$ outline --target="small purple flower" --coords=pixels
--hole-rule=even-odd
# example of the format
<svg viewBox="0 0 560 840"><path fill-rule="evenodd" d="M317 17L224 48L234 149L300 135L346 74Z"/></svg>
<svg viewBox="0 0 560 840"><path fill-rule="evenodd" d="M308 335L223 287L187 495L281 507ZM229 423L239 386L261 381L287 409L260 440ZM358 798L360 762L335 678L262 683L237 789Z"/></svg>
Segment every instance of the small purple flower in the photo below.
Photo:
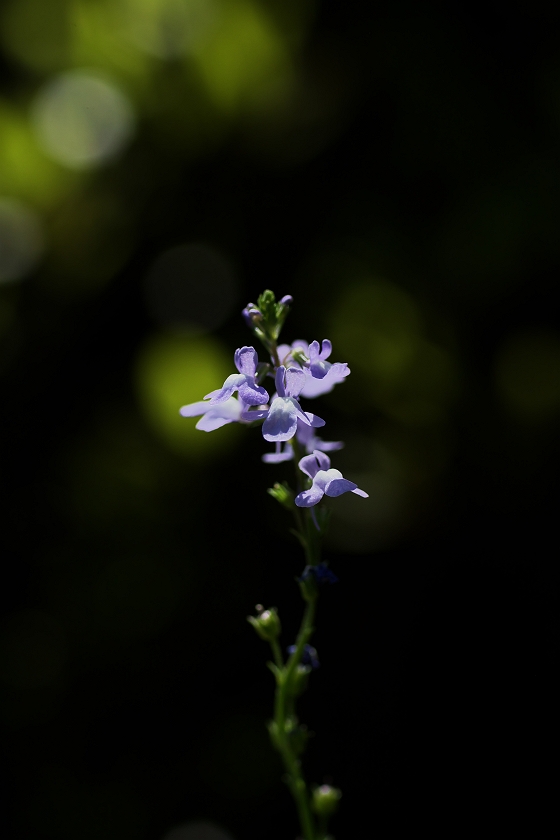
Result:
<svg viewBox="0 0 560 840"><path fill-rule="evenodd" d="M316 449L322 451L332 451L341 449L344 445L343 442L331 442L323 441L316 435L313 427L305 424L298 420L296 434L296 438L299 444L303 446L308 454L313 452ZM278 463L293 459L294 455L293 447L289 441L285 443L283 449L281 443L277 441L275 452L266 454L262 456L262 460L266 463Z"/></svg>
<svg viewBox="0 0 560 840"><path fill-rule="evenodd" d="M283 305L291 305L293 302L293 297L290 295L284 295L279 302Z"/></svg>
<svg viewBox="0 0 560 840"><path fill-rule="evenodd" d="M292 368L304 369L308 376L304 386L300 395L307 398L315 398L332 391L335 385L342 383L346 377L351 373L347 363L336 363L332 364L326 361L332 350L331 342L327 339L322 342L322 350L316 340L310 346L304 340L296 340L291 345L279 345L278 350L279 357L286 366ZM298 359L302 359L301 364L295 359L294 354Z"/></svg>
<svg viewBox="0 0 560 840"><path fill-rule="evenodd" d="M306 375L302 370L280 366L276 373L276 382L277 396L272 402L263 426L263 436L267 441L278 442L290 440L296 434L298 419L307 426L320 427L325 425L325 421L313 414L304 412L296 399L305 384Z"/></svg>
<svg viewBox="0 0 560 840"><path fill-rule="evenodd" d="M202 415L196 425L197 429L208 432L212 431L230 423L237 422L246 423L266 417L267 410L252 410L241 400L231 397L224 401L213 405L208 399L183 406L180 410L180 414L184 417L194 417Z"/></svg>
<svg viewBox="0 0 560 840"><path fill-rule="evenodd" d="M316 649L309 644L305 644L302 653L301 664L305 666L309 666L316 670L320 665ZM297 647L296 645L292 645L287 648L287 652L291 657L296 651Z"/></svg>
<svg viewBox="0 0 560 840"><path fill-rule="evenodd" d="M301 581L306 581L312 579L319 585L326 583L334 584L334 583L338 582L338 577L329 568L325 562L321 562L316 565L306 565L301 577L298 579Z"/></svg>
<svg viewBox="0 0 560 840"><path fill-rule="evenodd" d="M315 450L312 455L304 456L299 462L299 467L313 482L311 488L298 494L295 499L295 504L299 507L312 507L320 502L324 495L331 497L337 497L347 492L351 492L364 498L368 498L368 494L358 488L356 484L344 478L340 471L330 468L330 458L319 450Z"/></svg>
<svg viewBox="0 0 560 840"><path fill-rule="evenodd" d="M221 389L213 391L206 395L204 399L210 399L212 405L225 401L231 397L235 391L239 391L239 396L246 405L260 406L268 403L269 395L263 387L257 385L255 379L258 361L257 351L253 347L245 346L235 351L234 360L239 373L230 375L225 381Z"/></svg>

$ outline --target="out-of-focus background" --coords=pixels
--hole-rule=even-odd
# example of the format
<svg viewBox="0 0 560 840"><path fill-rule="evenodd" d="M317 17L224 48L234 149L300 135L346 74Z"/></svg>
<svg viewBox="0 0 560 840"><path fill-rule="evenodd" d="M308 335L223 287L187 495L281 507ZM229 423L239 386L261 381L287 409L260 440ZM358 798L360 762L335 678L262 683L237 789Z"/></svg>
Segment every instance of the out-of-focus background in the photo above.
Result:
<svg viewBox="0 0 560 840"><path fill-rule="evenodd" d="M327 556L341 581L323 594L316 643L322 664L302 705L302 717L316 733L305 765L312 782L332 780L344 790L336 837L393 836L406 827L423 825L442 836L489 811L495 824L517 811L521 792L555 750L559 640L557 531L560 338L554 300L560 266L560 61L558 11L541 1L478 9L468 2L363 4L289 0L6 0L0 10L0 268L2 567L0 642L0 712L3 786L12 814L5 837L16 840L280 840L295 837L295 817L263 724L271 710L272 679L264 664L269 653L244 620L256 602L278 605L289 645L298 621L301 553L266 488L292 470L260 463L267 446L258 432L231 426L206 435L178 415L179 405L199 399L232 372L232 350L250 341L239 310L266 287L295 297L284 338L333 339L335 361L348 361L353 375L312 409L328 420L326 439L347 441L334 464L371 494L368 503L351 495L337 500Z"/></svg>

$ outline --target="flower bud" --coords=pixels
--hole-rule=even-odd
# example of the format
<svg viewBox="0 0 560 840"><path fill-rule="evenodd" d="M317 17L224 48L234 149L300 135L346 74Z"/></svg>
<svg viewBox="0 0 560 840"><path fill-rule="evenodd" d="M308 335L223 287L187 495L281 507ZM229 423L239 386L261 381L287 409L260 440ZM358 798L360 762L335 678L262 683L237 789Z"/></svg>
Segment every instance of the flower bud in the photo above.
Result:
<svg viewBox="0 0 560 840"><path fill-rule="evenodd" d="M264 640L269 642L277 639L281 631L281 624L277 613L276 608L270 608L266 610L259 609L259 604L257 607L258 612L258 616L248 616L247 619L254 628L258 635Z"/></svg>
<svg viewBox="0 0 560 840"><path fill-rule="evenodd" d="M312 793L312 807L316 814L320 816L328 817L335 813L338 807L338 803L343 793L338 789L326 784L314 789Z"/></svg>
<svg viewBox="0 0 560 840"><path fill-rule="evenodd" d="M292 510L294 506L294 494L287 483L275 483L272 488L268 488L267 492L286 509Z"/></svg>

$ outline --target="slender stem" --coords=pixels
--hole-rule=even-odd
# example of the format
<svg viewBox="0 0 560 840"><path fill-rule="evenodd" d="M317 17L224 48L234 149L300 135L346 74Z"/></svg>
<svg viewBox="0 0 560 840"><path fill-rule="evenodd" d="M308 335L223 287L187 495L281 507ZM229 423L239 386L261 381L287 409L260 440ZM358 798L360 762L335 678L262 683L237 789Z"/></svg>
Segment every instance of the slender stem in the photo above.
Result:
<svg viewBox="0 0 560 840"><path fill-rule="evenodd" d="M275 664L281 671L284 666L283 658L281 652L280 646L277 639L271 639L270 643L272 650Z"/></svg>
<svg viewBox="0 0 560 840"><path fill-rule="evenodd" d="M296 642L296 648L289 660L277 683L275 699L275 720L278 746L288 777L288 783L295 802L305 840L317 840L314 820L311 810L307 786L301 770L301 764L291 745L288 728L288 707L290 703L290 688L295 670L300 662L304 648L313 631L313 625L316 608L316 597L307 603L299 633Z"/></svg>

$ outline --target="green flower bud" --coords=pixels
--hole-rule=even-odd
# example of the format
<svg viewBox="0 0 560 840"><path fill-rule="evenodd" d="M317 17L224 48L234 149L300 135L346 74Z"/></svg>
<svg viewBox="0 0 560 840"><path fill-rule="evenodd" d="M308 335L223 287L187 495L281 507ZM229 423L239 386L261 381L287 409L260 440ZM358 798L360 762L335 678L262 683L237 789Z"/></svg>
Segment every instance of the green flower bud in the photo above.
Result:
<svg viewBox="0 0 560 840"><path fill-rule="evenodd" d="M285 508L289 510L292 510L294 506L294 493L286 482L281 483L275 483L273 487L268 489L267 492L280 504Z"/></svg>
<svg viewBox="0 0 560 840"><path fill-rule="evenodd" d="M312 793L312 808L318 816L328 817L335 813L338 807L338 803L342 795L340 790L329 785L325 784L314 789Z"/></svg>
<svg viewBox="0 0 560 840"><path fill-rule="evenodd" d="M301 348L297 347L296 348L292 348L291 353L293 360L303 365L309 362L309 358L306 355Z"/></svg>
<svg viewBox="0 0 560 840"><path fill-rule="evenodd" d="M264 611L261 605L257 605L258 616L248 616L247 619L260 637L262 639L269 642L277 639L281 631L281 625L276 608L270 608Z"/></svg>

